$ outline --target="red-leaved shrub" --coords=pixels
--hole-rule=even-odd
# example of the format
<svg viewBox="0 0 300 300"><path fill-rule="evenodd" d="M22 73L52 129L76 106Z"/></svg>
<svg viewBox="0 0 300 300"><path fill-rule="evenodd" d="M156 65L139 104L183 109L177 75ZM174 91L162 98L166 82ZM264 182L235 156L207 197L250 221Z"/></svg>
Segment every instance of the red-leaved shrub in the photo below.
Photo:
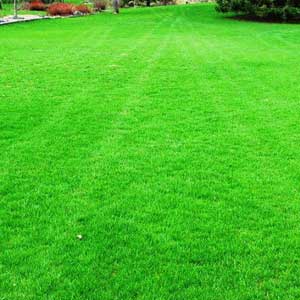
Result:
<svg viewBox="0 0 300 300"><path fill-rule="evenodd" d="M87 14L91 13L91 11L89 7L83 4L81 4L77 6L76 5L75 10L82 13L83 14Z"/></svg>
<svg viewBox="0 0 300 300"><path fill-rule="evenodd" d="M47 11L49 15L54 16L64 16L73 15L76 8L73 4L67 3L54 3L49 6Z"/></svg>
<svg viewBox="0 0 300 300"><path fill-rule="evenodd" d="M38 0L30 2L28 6L29 10L36 11L42 11L46 10L46 5L42 2Z"/></svg>

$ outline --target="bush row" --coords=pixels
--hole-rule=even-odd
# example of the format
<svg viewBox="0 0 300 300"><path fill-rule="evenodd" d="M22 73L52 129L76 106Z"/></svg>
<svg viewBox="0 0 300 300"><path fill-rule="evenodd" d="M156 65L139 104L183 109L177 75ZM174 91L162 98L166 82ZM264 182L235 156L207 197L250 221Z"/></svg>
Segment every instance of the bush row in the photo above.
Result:
<svg viewBox="0 0 300 300"><path fill-rule="evenodd" d="M293 21L300 21L300 0L217 0L217 10L224 13L229 12L233 12L245 15L249 17L255 18L272 20Z"/></svg>
<svg viewBox="0 0 300 300"><path fill-rule="evenodd" d="M84 4L76 5L70 3L66 3L60 2L50 4L46 4L40 0L33 0L32 2L26 3L22 5L22 9L28 10L39 11L47 11L49 15L53 16L58 15L64 16L77 14L79 13L84 14L88 14L92 12L92 11L99 12L106 9L107 7L105 0L96 0L93 2L93 6L90 7ZM121 7L131 7L135 5L146 6L147 2L140 1L136 0L135 2L132 0L121 0ZM175 0L171 0L155 1L152 0L151 6L164 5L176 4Z"/></svg>
<svg viewBox="0 0 300 300"><path fill-rule="evenodd" d="M90 14L93 10L88 6L84 4L76 5L69 3L61 3L63 2L53 3L49 5L48 5L43 2L39 0L35 0L22 6L22 9L26 9L34 11L47 11L48 14L52 16L65 16L77 14ZM105 10L106 8L106 3L102 1L98 0L94 2L94 11L98 11Z"/></svg>

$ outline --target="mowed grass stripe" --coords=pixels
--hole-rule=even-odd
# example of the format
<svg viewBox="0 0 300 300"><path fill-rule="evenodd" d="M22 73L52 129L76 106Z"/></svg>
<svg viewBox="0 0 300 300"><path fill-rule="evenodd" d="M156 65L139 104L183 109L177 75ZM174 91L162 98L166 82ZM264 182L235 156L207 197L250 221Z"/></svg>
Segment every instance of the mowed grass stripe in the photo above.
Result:
<svg viewBox="0 0 300 300"><path fill-rule="evenodd" d="M69 105L77 101L76 97L80 98L88 93L92 93L103 100L107 93L112 93L118 95L118 91L114 92L114 87L124 88L124 83L119 84L119 78L124 78L124 81L128 82L132 74L122 67L122 61L128 62L132 59L134 63L138 63L138 57L135 50L139 48L139 43L147 43L147 36L151 37L151 32L160 27L160 21L135 43L130 43L122 41L126 48L121 48L119 52L109 50L103 55L102 50L108 48L113 37L109 37L104 46L102 38L100 43L92 43L90 41L99 39L100 34L103 29L95 34L91 31L92 36L84 30L84 35L88 38L86 45L93 44L92 47L86 46L80 46L81 62L75 49L68 53L69 46L64 49L55 48L55 55L45 60L43 55L40 60L42 64L36 63L32 69L31 61L27 62L30 66L30 73L25 76L20 72L16 70L19 77L17 80L21 82L23 87L22 92L26 93L24 96L30 101L36 100L37 105L41 106L41 102L50 110L45 113L52 113L54 108L58 108L53 113L59 114L63 113L65 109L60 109L60 105ZM8 91L4 91L3 99L14 99L12 84L10 81ZM28 103L22 98L20 105L26 106L20 111L27 113ZM47 114L47 118L40 120L42 124L51 121L55 116L49 120L49 115ZM16 109L13 101L9 101L8 109ZM39 92L37 97L33 99L29 96L36 91ZM56 76L49 80L47 74L53 72ZM69 75L65 81L63 76L67 68ZM113 104L118 103L116 99L108 99ZM38 78L32 78L33 73L39 74ZM99 84L99 77L106 79ZM73 45L74 33L71 37L71 45ZM41 73L45 75L45 79L39 78ZM108 31L107 35L111 35L108 25L107 27ZM5 75L9 76L10 72L4 71ZM15 120L14 124L15 127L19 122ZM7 114L7 117L13 117L14 115ZM24 115L15 114L20 118ZM104 101L98 101L101 106ZM32 120L31 120L28 126L32 126ZM62 88L53 88L57 85ZM9 47L6 52L10 53ZM38 48L35 50L42 53ZM98 51L97 49L94 45L98 45ZM66 97L68 101L63 101ZM162 19L166 22L166 18ZM8 94L12 91L12 95ZM25 118L22 118L23 123ZM74 59L74 52L76 55Z"/></svg>
<svg viewBox="0 0 300 300"><path fill-rule="evenodd" d="M125 10L119 16L103 15L71 20L63 20L9 27L0 33L0 38L11 47L16 41L17 51L6 54L4 70L13 72L1 76L2 91L1 113L4 117L0 135L5 138L1 143L1 217L1 270L0 291L8 299L140 299L295 299L299 296L298 263L299 258L298 175L299 160L296 144L299 132L297 103L299 99L295 76L300 70L295 61L295 50L300 43L297 26L243 22L227 19L216 13L212 4ZM28 71L32 77L22 77L12 63L13 54L24 72ZM286 70L282 75L286 85L281 85L280 70ZM83 234L83 240L75 239L78 233ZM16 78L11 85L9 74ZM78 33L76 38L65 33ZM38 71L48 69L41 75Z"/></svg>

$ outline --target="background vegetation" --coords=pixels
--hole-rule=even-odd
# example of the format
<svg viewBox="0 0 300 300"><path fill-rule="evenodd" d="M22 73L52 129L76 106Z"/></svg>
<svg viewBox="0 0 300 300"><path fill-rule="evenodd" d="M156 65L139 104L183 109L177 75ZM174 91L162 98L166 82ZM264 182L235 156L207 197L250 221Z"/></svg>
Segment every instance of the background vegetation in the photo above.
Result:
<svg viewBox="0 0 300 300"><path fill-rule="evenodd" d="M300 21L300 0L216 0L218 6L218 10L222 12L233 12L240 13L249 17L253 17L266 20L270 20L295 21Z"/></svg>

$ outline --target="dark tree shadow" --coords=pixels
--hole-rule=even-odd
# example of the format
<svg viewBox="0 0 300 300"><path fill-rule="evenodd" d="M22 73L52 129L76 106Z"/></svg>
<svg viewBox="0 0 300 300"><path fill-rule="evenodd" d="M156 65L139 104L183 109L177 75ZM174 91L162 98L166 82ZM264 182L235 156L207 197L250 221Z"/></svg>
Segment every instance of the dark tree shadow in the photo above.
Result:
<svg viewBox="0 0 300 300"><path fill-rule="evenodd" d="M229 16L225 16L226 19L237 20L237 21L248 22L268 23L279 24L300 24L300 20L284 20L276 18L266 18L254 16L246 15L231 15Z"/></svg>

